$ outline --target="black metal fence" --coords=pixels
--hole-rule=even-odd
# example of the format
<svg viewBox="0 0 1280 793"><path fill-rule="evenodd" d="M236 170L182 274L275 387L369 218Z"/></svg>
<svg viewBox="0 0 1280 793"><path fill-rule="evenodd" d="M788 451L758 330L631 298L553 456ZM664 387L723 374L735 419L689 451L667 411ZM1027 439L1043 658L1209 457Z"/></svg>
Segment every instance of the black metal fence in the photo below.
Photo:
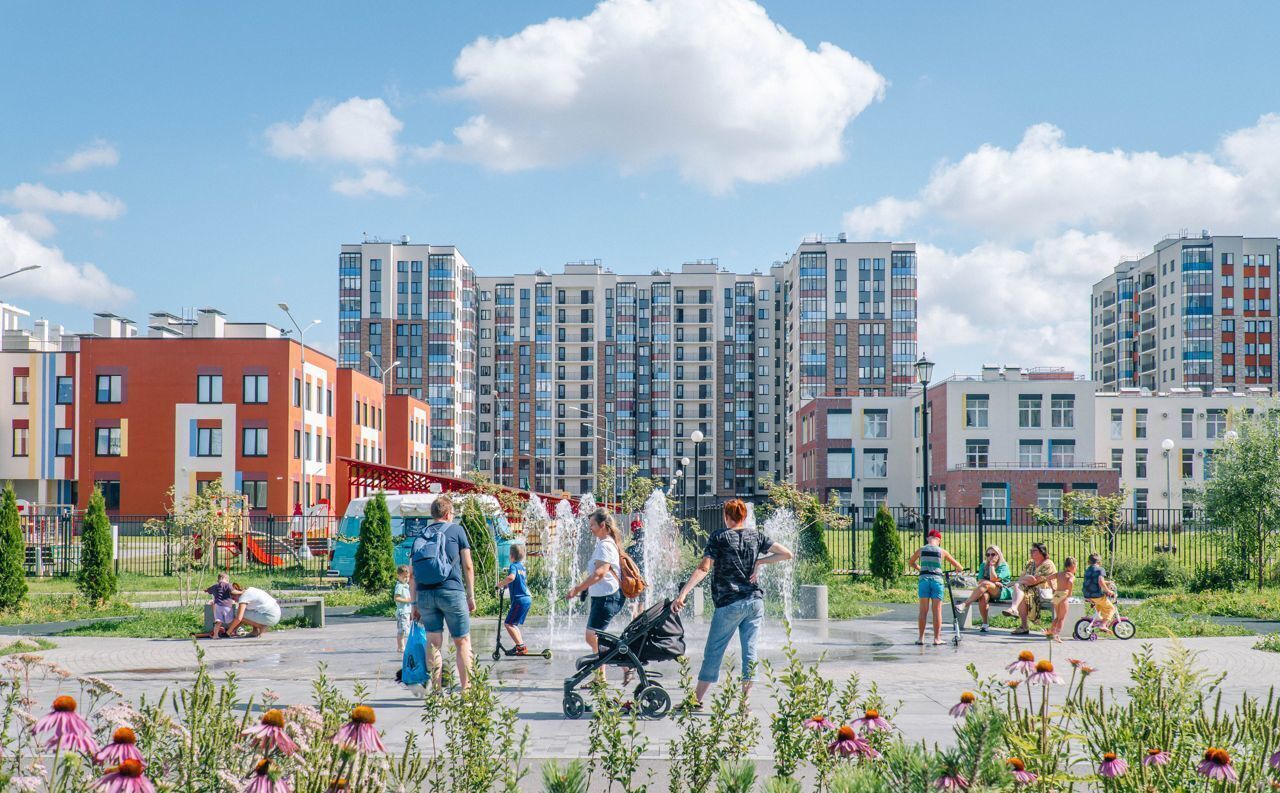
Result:
<svg viewBox="0 0 1280 793"><path fill-rule="evenodd" d="M1157 557L1171 558L1192 574L1210 567L1236 547L1231 532L1212 526L1202 511L1173 509L1121 510L1114 528L1095 527L1083 519L1068 523L1042 520L1043 513L1031 508L988 509L951 507L932 510L929 526L943 532L943 546L968 570L976 570L983 560L987 546L999 546L1012 568L1021 567L1033 542L1044 542L1056 561L1072 555L1083 565L1091 549L1100 552L1108 566L1143 564ZM827 527L824 535L835 573L856 574L869 571L872 528L876 512L854 508L848 510L849 525L841 528ZM889 507L907 556L924 542L924 523L917 508ZM697 517L703 533L711 533L723 525L720 504L702 507ZM1238 567L1256 577L1257 559L1240 557ZM1270 579L1280 575L1279 569L1265 571Z"/></svg>
<svg viewBox="0 0 1280 793"><path fill-rule="evenodd" d="M223 527L204 538L182 530L166 515L116 515L108 518L114 528L116 572L148 576L174 575L190 564L237 572L256 570L285 572L303 575L323 575L330 567L330 553L336 540L337 518L318 516L251 515L227 521ZM72 576L80 567L83 512L61 511L23 515L20 521L26 547L26 573L33 577Z"/></svg>

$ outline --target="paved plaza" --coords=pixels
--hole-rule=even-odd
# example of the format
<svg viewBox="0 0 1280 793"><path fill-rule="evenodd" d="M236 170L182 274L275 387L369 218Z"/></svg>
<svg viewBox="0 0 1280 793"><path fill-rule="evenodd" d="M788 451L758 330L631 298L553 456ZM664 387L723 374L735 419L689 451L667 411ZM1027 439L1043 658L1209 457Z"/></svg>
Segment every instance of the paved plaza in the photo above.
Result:
<svg viewBox="0 0 1280 793"><path fill-rule="evenodd" d="M805 660L821 660L824 673L839 682L856 672L867 685L874 680L889 702L902 702L894 723L908 738L947 742L951 733L947 710L970 682L964 667L974 662L982 675L1004 675L1003 668L1023 648L1045 656L1051 647L1044 639L1029 642L998 632L986 635L968 632L959 647L915 647L914 626L898 612L879 618L823 623L797 621L792 635ZM388 620L335 616L324 629L275 632L260 639L202 641L209 667L217 673L235 672L246 695L268 689L279 693L283 704L309 701L311 682L320 664L344 690L361 681L368 686L389 745L400 745L407 730L419 730L418 700L393 681L400 660L394 650L394 624ZM473 634L485 666L491 668L503 702L518 711L521 724L529 727L531 759L578 756L586 753L588 720L568 721L561 714L562 682L576 656L584 652L576 630L562 639L551 662L540 658L490 660L496 619L475 620ZM101 638L55 638L58 647L43 654L79 675L95 675L113 682L131 698L189 686L197 661L190 641ZM1252 650L1255 637L1182 640L1199 653L1207 669L1228 672L1224 686L1228 701L1243 691L1261 693L1280 680L1280 654ZM1090 643L1069 641L1052 649L1064 668L1068 657L1081 657L1099 669L1090 682L1117 689L1126 685L1131 654L1141 648L1143 641L1103 640ZM652 762L659 767L677 727L669 718L643 723ZM691 619L686 626L689 655L695 666L701 658L708 621ZM768 622L762 644L762 658L780 661L783 630L779 622ZM752 708L764 723L771 708L766 685L758 685L752 696ZM654 665L667 674L666 685L678 702L675 663ZM541 648L542 623L531 619L527 636L531 647ZM42 702L50 702L59 682L55 679L36 684ZM769 757L766 725L759 758ZM1162 652L1172 640L1157 640L1151 643Z"/></svg>

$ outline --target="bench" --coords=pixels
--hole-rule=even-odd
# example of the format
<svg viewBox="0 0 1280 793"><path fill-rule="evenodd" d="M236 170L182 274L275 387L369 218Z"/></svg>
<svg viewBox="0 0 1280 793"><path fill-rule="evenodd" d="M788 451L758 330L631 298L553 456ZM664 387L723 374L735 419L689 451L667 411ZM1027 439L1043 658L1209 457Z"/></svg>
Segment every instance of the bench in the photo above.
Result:
<svg viewBox="0 0 1280 793"><path fill-rule="evenodd" d="M283 598L276 600L283 614L285 610L300 610L308 627L317 628L325 628L325 598L318 596L304 596L302 597ZM214 614L212 604L204 604L204 618L205 632L211 632L214 624Z"/></svg>
<svg viewBox="0 0 1280 793"><path fill-rule="evenodd" d="M1065 634L1070 632L1075 622L1086 615L1089 606L1081 597L1073 596L1067 599L1068 608L1063 630ZM957 616L962 629L973 627L977 626L980 614L976 603ZM997 601L989 604L989 617L993 618L999 615L1010 606L1011 601ZM953 593L957 605L965 601L972 592L973 588L963 589L956 588ZM1051 598L1039 598L1039 603L1042 614L1051 614L1053 607Z"/></svg>

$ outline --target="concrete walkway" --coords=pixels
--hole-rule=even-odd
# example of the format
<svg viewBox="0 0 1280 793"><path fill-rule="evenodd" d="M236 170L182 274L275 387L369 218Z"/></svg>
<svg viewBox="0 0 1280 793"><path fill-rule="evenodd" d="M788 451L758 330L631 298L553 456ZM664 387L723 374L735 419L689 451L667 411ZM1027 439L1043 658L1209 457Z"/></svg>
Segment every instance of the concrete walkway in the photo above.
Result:
<svg viewBox="0 0 1280 793"><path fill-rule="evenodd" d="M1005 678L1004 668L1023 648L1047 656L1051 647L1044 639L1027 642L1000 632L966 634L960 646L915 647L913 626L892 618L827 623L797 622L792 636L805 660L821 660L825 675L840 682L856 672L866 685L874 681L888 701L901 703L893 722L909 738L948 743L951 732L947 710L970 683L965 666L974 662L981 674ZM400 744L406 730L420 730L418 701L393 681L400 660L394 650L394 624L389 620L336 616L324 630L290 630L252 639L203 641L207 664L217 673L235 672L246 695L268 689L279 693L283 704L310 701L310 684L322 663L335 683L348 690L359 681L367 685L389 744ZM576 628L556 646L553 661L538 658L491 660L496 619L474 621L473 638L499 687L503 703L518 710L521 723L529 727L531 758L581 756L587 745L588 721L566 721L561 714L562 682L571 669L573 657L586 652ZM42 654L79 675L94 675L112 682L132 698L188 687L197 664L195 650L190 641L55 637L58 647ZM1280 654L1252 650L1255 637L1182 640L1198 652L1207 669L1228 672L1225 687L1228 702L1244 691L1261 695L1280 678ZM1069 671L1067 657L1081 657L1099 669L1089 682L1119 689L1127 683L1131 654L1139 650L1143 642L1108 640L1085 643L1070 641L1051 649L1062 670ZM670 718L643 724L653 760L660 763L676 730ZM765 625L761 658L780 663L783 631L777 622ZM689 654L695 666L701 658L707 625L704 619L686 624ZM35 685L41 710L59 690L76 686L53 677ZM772 709L766 685L758 685L752 696L752 708L764 724ZM674 662L654 667L667 673L666 685L676 702L680 699ZM544 629L533 619L526 634L531 646L539 649ZM766 724L759 757L769 757ZM1171 639L1151 641L1160 652L1170 647Z"/></svg>

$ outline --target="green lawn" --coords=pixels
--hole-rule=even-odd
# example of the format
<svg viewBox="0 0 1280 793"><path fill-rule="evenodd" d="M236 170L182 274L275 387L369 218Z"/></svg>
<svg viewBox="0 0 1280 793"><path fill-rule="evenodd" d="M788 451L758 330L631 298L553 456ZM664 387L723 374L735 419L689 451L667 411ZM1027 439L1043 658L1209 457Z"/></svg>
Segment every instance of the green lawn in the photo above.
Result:
<svg viewBox="0 0 1280 793"><path fill-rule="evenodd" d="M0 647L0 657L11 655L26 653L32 653L50 650L56 648L56 644L43 638L37 637L30 637L17 640L11 643L6 646Z"/></svg>
<svg viewBox="0 0 1280 793"><path fill-rule="evenodd" d="M102 621L65 630L57 635L64 636L103 636L160 639L185 639L203 630L203 618L198 611L186 609L148 609L123 619ZM271 630L287 630L306 626L304 618L300 616L283 620Z"/></svg>
<svg viewBox="0 0 1280 793"><path fill-rule="evenodd" d="M104 617L123 616L137 613L138 609L122 599L118 598L102 605L90 605L82 600L78 595L67 595L51 596L32 596L23 608L15 611L0 611L0 625L12 625L35 624Z"/></svg>

